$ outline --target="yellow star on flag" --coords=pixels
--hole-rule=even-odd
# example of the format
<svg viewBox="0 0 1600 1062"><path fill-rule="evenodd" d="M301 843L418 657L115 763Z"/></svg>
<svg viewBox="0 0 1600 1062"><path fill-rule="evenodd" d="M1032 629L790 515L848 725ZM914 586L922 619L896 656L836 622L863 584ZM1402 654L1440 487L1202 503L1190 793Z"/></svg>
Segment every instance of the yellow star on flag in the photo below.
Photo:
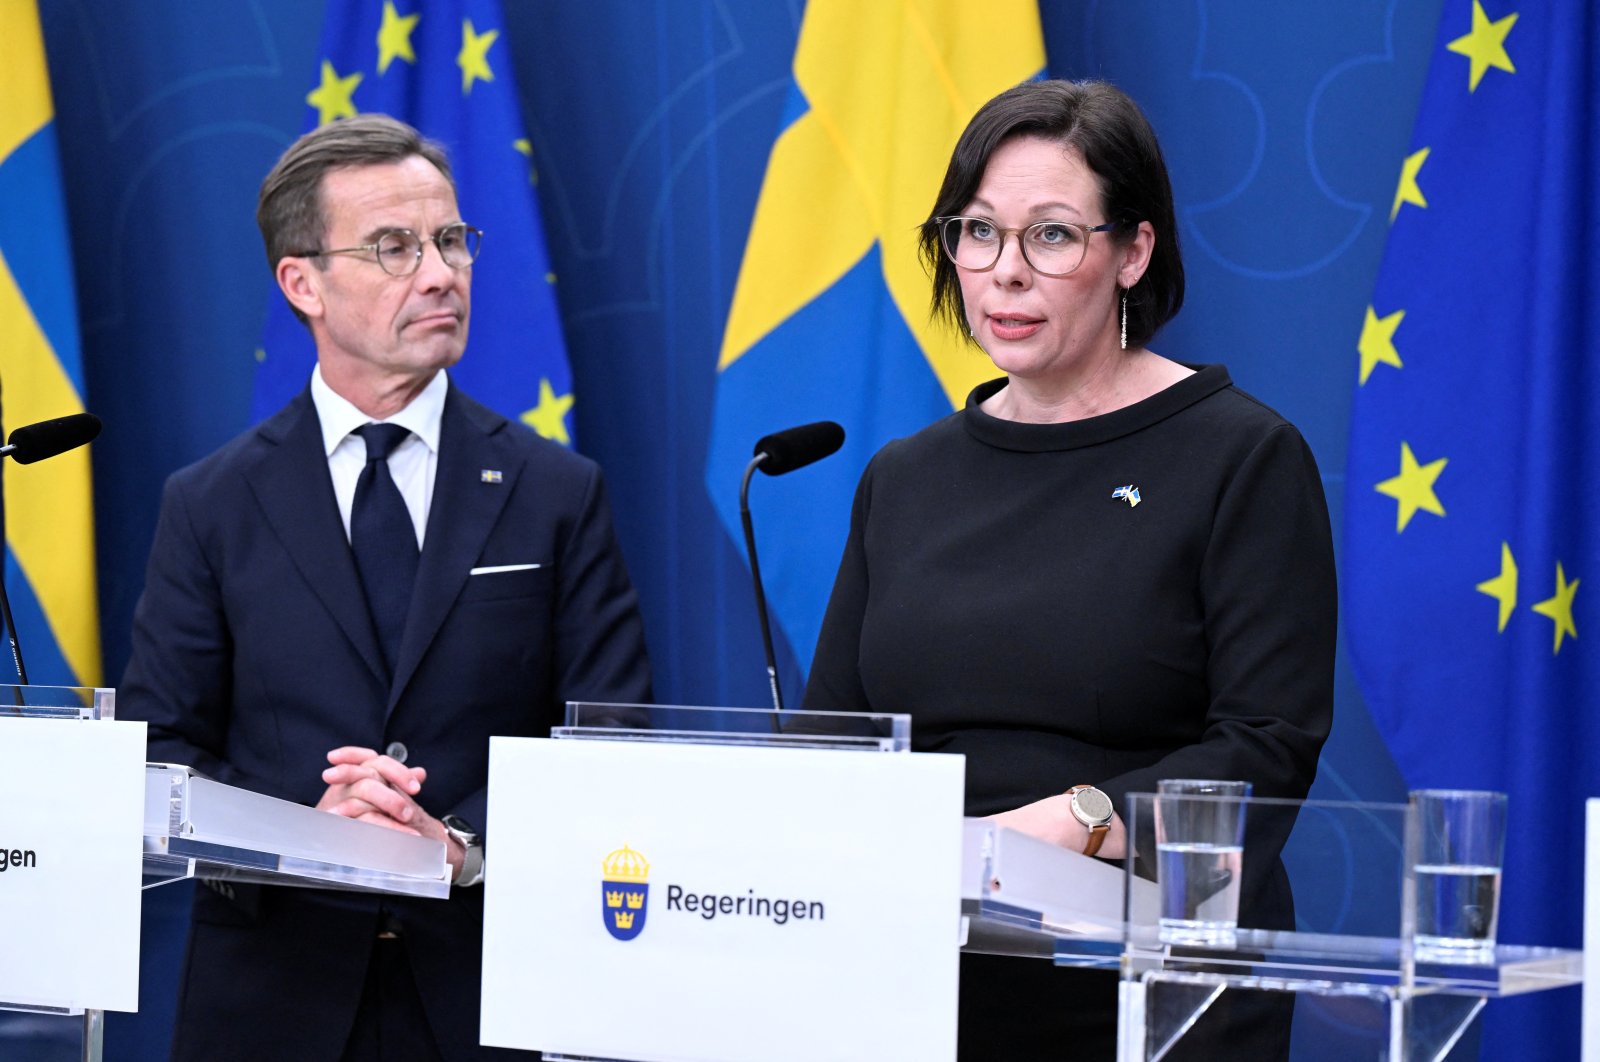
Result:
<svg viewBox="0 0 1600 1062"><path fill-rule="evenodd" d="M1425 209L1428 205L1416 180L1420 170L1432 149L1425 147L1408 156L1404 160L1390 215L1390 222L1394 221L1402 204L1409 203Z"/></svg>
<svg viewBox="0 0 1600 1062"><path fill-rule="evenodd" d="M1399 310L1382 318L1377 317L1374 308L1369 305L1358 345L1360 356L1359 384L1364 385L1375 367L1380 363L1387 364L1398 369L1404 367L1392 340L1405 315L1404 310Z"/></svg>
<svg viewBox="0 0 1600 1062"><path fill-rule="evenodd" d="M1503 633L1516 604L1518 588L1518 570L1508 543L1502 543L1500 574L1495 577L1475 585L1477 590L1497 600L1499 606L1498 615L1498 631Z"/></svg>
<svg viewBox="0 0 1600 1062"><path fill-rule="evenodd" d="M1532 610L1551 619L1555 624L1553 653L1559 653L1564 634L1577 638L1572 609L1573 600L1580 581L1566 582L1562 565L1557 562L1555 596L1531 606Z"/></svg>
<svg viewBox="0 0 1600 1062"><path fill-rule="evenodd" d="M1441 458L1425 465L1419 465L1409 445L1402 441L1400 474L1375 485L1375 490L1397 499L1397 534L1403 531L1416 511L1421 509L1442 517L1446 514L1434 491L1434 484L1449 459Z"/></svg>
<svg viewBox="0 0 1600 1062"><path fill-rule="evenodd" d="M474 80L492 81L494 77L487 58L488 50L497 39L500 31L493 29L478 35L470 19L463 19L462 47L457 57L457 62L462 71L462 92L469 95Z"/></svg>
<svg viewBox="0 0 1600 1062"><path fill-rule="evenodd" d="M378 69L381 75L395 58L400 58L414 65L416 61L410 38L413 30L420 18L420 13L401 17L391 0L385 0L382 21L377 38L379 53Z"/></svg>
<svg viewBox="0 0 1600 1062"><path fill-rule="evenodd" d="M324 60L321 65L320 85L306 96L306 102L319 110L318 126L325 125L338 118L354 117L357 112L352 95L364 76L359 72L343 77L338 76L331 62Z"/></svg>
<svg viewBox="0 0 1600 1062"><path fill-rule="evenodd" d="M529 170L530 184L538 185L538 177L536 168L532 164L532 148L531 141L526 138L519 138L513 142L513 147L517 152L530 160Z"/></svg>
<svg viewBox="0 0 1600 1062"><path fill-rule="evenodd" d="M571 441L564 419L574 403L573 394L556 395L548 378L541 378L538 406L523 413L520 419L544 438L569 446Z"/></svg>
<svg viewBox="0 0 1600 1062"><path fill-rule="evenodd" d="M1505 48L1505 40L1519 17L1516 12L1492 23L1478 0L1474 0L1471 32L1450 42L1447 46L1448 50L1470 59L1469 92L1474 92L1490 66L1514 74L1515 68Z"/></svg>

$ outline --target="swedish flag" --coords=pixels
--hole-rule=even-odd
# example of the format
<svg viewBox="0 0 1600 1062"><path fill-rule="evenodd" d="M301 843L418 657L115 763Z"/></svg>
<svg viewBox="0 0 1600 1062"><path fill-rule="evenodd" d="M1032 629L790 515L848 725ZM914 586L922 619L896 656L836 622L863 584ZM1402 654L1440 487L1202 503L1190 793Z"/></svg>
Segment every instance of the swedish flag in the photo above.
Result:
<svg viewBox="0 0 1600 1062"><path fill-rule="evenodd" d="M918 228L935 199L955 141L977 108L1003 90L1040 73L1045 61L1036 0L908 0L891 4L809 0L796 49L788 107L773 145L725 329L706 472L708 489L728 534L742 541L736 489L756 438L802 422L832 419L847 429L842 455L786 478L782 491L761 503L760 538L768 600L798 660L810 661L846 533L855 482L873 452L892 438L910 434L962 404L973 385L997 374L985 356L929 320L930 283L917 255Z"/></svg>
<svg viewBox="0 0 1600 1062"><path fill-rule="evenodd" d="M563 445L571 445L572 383L538 206L531 145L523 130L498 0L330 0L323 27L318 68L306 95L308 129L361 112L383 112L405 121L449 149L463 219L485 231L482 255L473 269L473 335L465 358L449 371L454 381L475 398ZM307 385L315 358L311 337L274 290L264 332L252 412L257 420L273 413Z"/></svg>
<svg viewBox="0 0 1600 1062"><path fill-rule="evenodd" d="M1385 258L1361 331L1348 469L1344 578L1347 630L1360 686L1409 786L1505 789L1516 825L1508 841L1499 937L1509 943L1579 946L1584 797L1600 795L1600 659L1587 622L1590 581L1600 581L1600 306L1594 295L1600 272L1600 10L1591 3L1526 4L1513 0L1445 0L1425 93L1394 196ZM1531 1021L1498 1004L1487 1012L1488 1057L1577 1057L1576 998L1561 1021Z"/></svg>
<svg viewBox="0 0 1600 1062"><path fill-rule="evenodd" d="M29 0L0 4L0 178L0 380L7 428L84 410L84 387L78 325L51 95L36 6ZM36 468L5 462L4 487L8 507L5 578L30 662L29 679L42 684L97 685L101 680L89 450L79 448ZM31 635L49 630L50 640Z"/></svg>

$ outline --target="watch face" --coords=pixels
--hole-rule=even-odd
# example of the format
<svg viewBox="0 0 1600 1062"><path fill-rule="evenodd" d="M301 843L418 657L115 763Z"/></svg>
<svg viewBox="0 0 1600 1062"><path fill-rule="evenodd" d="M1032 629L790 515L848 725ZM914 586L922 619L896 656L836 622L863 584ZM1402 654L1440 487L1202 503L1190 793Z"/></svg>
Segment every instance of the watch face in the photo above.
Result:
<svg viewBox="0 0 1600 1062"><path fill-rule="evenodd" d="M1092 787L1079 790L1074 794L1073 802L1080 819L1087 824L1098 824L1108 821L1112 816L1112 805L1108 796L1100 790Z"/></svg>
<svg viewBox="0 0 1600 1062"><path fill-rule="evenodd" d="M465 845L476 842L478 835L475 829L463 819L453 814L444 816L440 821L448 831L455 835Z"/></svg>

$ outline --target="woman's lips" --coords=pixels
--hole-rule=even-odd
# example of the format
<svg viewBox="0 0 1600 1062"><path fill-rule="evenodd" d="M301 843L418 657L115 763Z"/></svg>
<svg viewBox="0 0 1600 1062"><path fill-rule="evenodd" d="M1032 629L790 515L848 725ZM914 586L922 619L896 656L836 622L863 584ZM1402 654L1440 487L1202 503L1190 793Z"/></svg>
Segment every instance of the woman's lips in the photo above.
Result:
<svg viewBox="0 0 1600 1062"><path fill-rule="evenodd" d="M1015 315L989 315L990 330L998 339L1012 341L1028 338L1042 327L1043 320Z"/></svg>

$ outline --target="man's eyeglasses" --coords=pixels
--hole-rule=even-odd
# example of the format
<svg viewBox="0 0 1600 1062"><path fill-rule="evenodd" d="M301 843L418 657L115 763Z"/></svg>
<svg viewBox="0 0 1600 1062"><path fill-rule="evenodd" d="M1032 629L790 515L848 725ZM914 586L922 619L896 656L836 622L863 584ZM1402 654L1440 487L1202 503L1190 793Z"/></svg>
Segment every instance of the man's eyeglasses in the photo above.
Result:
<svg viewBox="0 0 1600 1062"><path fill-rule="evenodd" d="M1080 267L1086 256L1090 234L1111 231L1119 227L1117 223L1108 223L1093 227L1069 222L1042 221L1023 228L999 228L992 220L967 216L948 216L933 219L939 227L941 245L948 258L958 267L974 271L985 271L995 266L1001 254L1006 236L1017 234L1024 258L1033 270L1045 276L1058 277L1069 275Z"/></svg>
<svg viewBox="0 0 1600 1062"><path fill-rule="evenodd" d="M456 223L442 228L431 237L420 237L410 230L401 229L384 233L376 242L353 247L299 252L293 257L320 257L329 255L373 252L381 268L393 276L407 276L416 272L421 263L425 243L434 243L443 261L452 268L461 269L471 266L479 254L483 235L482 230L464 223Z"/></svg>

